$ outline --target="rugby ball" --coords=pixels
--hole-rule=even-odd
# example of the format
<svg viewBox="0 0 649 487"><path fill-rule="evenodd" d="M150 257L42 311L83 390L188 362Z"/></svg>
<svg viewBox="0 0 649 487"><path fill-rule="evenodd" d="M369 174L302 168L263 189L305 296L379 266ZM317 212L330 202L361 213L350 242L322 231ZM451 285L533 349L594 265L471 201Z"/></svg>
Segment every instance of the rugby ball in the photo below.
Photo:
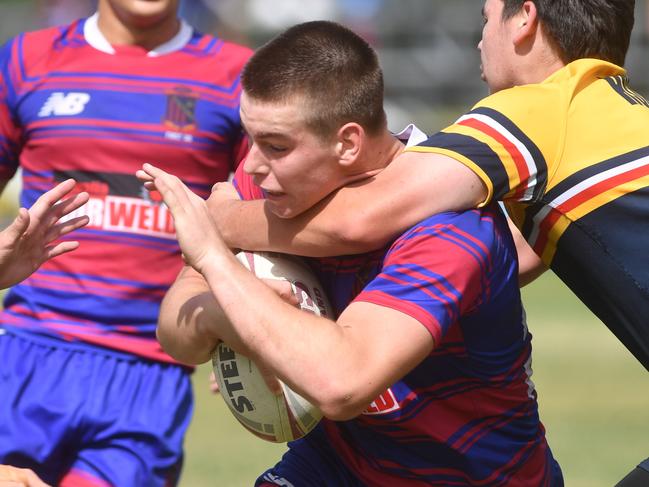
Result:
<svg viewBox="0 0 649 487"><path fill-rule="evenodd" d="M221 342L212 353L212 364L221 395L235 418L248 430L260 438L273 442L286 442L300 438L313 429L322 417L322 413L309 402L280 381L281 393L275 394L269 389L259 369L254 362ZM321 316L333 318L332 312L323 289L309 268L298 259L286 255L267 252L249 252L243 251L236 254L239 261L259 278L284 280L289 281L300 302L299 306L302 310Z"/></svg>

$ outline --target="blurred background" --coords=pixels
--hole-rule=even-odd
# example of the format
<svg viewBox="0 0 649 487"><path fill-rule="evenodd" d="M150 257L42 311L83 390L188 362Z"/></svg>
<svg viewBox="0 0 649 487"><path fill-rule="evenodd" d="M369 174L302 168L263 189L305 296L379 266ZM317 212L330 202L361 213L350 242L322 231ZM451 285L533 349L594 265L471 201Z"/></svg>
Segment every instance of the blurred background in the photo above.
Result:
<svg viewBox="0 0 649 487"><path fill-rule="evenodd" d="M412 121L429 134L446 126L487 93L480 79L479 56L476 47L481 35L481 0L186 0L181 2L181 14L198 29L256 48L286 27L299 22L317 19L335 19L363 35L378 51L386 79L386 107L390 128L396 132ZM562 466L568 487L610 487L649 454L649 375L618 341L550 272L543 277L523 290L530 329L534 335L534 378L550 445ZM286 446L265 443L244 430L228 412L221 398L208 392L209 365L201 366L195 374L196 414L186 442L186 461L181 487L252 485L258 473L278 459ZM22 31L66 23L95 11L94 0L0 0L0 43ZM642 95L649 96L649 0L636 0L636 24L626 65L631 83ZM18 188L14 182L0 198L0 218L5 222L15 214Z"/></svg>

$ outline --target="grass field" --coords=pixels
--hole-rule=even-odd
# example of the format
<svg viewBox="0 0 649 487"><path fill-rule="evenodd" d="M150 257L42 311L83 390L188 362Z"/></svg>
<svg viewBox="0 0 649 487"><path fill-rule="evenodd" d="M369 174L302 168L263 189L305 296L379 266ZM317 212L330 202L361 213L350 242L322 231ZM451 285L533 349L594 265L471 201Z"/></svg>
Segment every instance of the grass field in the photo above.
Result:
<svg viewBox="0 0 649 487"><path fill-rule="evenodd" d="M529 326L534 336L534 381L538 390L542 419L545 423L550 444L563 469L567 487L611 487L641 460L649 456L649 375L615 338L555 277L549 273L523 290ZM220 397L208 393L208 367L202 366L195 375L196 413L186 443L186 461L181 487L221 486L226 487L250 486L258 474L280 457L286 447L263 442L244 430L229 413Z"/></svg>

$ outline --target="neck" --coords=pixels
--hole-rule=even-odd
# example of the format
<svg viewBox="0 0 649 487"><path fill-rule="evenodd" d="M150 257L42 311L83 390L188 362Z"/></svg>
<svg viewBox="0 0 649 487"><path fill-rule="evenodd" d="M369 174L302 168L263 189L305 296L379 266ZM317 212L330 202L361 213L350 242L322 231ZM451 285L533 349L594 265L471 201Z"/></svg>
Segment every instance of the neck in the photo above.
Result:
<svg viewBox="0 0 649 487"><path fill-rule="evenodd" d="M522 74L518 84L535 84L540 83L565 66L558 49L553 41L547 36L543 27L539 26L537 33L526 46L521 47L521 63L523 67L518 72Z"/></svg>
<svg viewBox="0 0 649 487"><path fill-rule="evenodd" d="M387 130L377 136L368 138L364 146L364 153L354 166L353 174L349 174L345 184L361 181L374 176L383 170L402 152L405 146L400 140Z"/></svg>
<svg viewBox="0 0 649 487"><path fill-rule="evenodd" d="M98 28L106 39L111 45L123 45L138 46L149 51L173 38L180 31L180 22L176 15L161 15L155 18L140 18L129 13L121 12L114 8L106 1L100 1L98 7Z"/></svg>
<svg viewBox="0 0 649 487"><path fill-rule="evenodd" d="M405 146L401 141L387 130L380 135L370 140L367 153L362 165L368 171L374 171L378 172L386 167L396 158L398 154L402 152Z"/></svg>

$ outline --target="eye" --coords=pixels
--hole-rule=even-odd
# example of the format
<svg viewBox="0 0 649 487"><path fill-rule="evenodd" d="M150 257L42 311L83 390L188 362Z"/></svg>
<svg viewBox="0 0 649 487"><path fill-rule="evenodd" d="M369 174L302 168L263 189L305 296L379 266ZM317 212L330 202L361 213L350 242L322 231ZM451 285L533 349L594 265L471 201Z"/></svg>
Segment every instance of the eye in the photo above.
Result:
<svg viewBox="0 0 649 487"><path fill-rule="evenodd" d="M273 152L280 153L285 151L288 149L285 147L273 144L268 144L268 149L269 149Z"/></svg>

